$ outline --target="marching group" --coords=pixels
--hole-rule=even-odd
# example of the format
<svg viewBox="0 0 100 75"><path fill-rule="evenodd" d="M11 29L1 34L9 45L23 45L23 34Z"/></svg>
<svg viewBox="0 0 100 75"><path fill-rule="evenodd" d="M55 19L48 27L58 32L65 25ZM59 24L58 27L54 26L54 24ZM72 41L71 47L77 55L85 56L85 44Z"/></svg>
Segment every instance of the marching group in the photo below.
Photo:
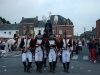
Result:
<svg viewBox="0 0 100 75"><path fill-rule="evenodd" d="M24 72L26 72L30 73L30 68L32 65L32 59L34 58L32 58L34 55L35 63L37 68L36 69L37 72L42 73L42 69L43 65L44 67L48 66L46 64L47 59L48 60L50 69L49 72L55 73L56 66L58 58L59 56L61 63L62 61L63 67L63 71L69 73L69 68L71 56L72 56L75 49L76 54L78 54L82 52L82 46L84 46L84 41L78 40L76 41L71 38L67 39L66 38L65 40L65 35L63 35L64 38L60 37L61 38L56 39L53 34L50 34L50 38L42 38L42 36L39 32L36 38L34 38L30 35L28 34L27 36L26 34L24 38L21 38L20 47L20 48L22 52L22 62L24 66ZM95 64L97 60L100 60L100 39L94 39L96 40L91 40L87 43L88 49L89 47L90 57L90 61L93 61ZM0 40L0 52L1 50L3 54L5 54L6 46L5 48L6 44L6 40L5 42L2 38L2 40ZM28 65L27 63L28 61Z"/></svg>
<svg viewBox="0 0 100 75"><path fill-rule="evenodd" d="M49 39L47 38L40 38L42 37L41 34L38 34L36 38L34 39L33 37L32 39L30 35L29 35L24 38L21 39L21 42L20 47L22 51L22 60L24 67L24 71L30 73L30 69L32 62L32 56L35 56L35 63L37 68L36 71L42 73L42 72L43 63L46 68L46 61L48 56L48 59L50 68L49 72L51 72L55 73L55 70L58 56L59 56L60 53L61 55L60 51L62 51L62 60L64 71L65 72L69 73L69 72L70 56L73 49L72 44L72 38L68 39L70 40L66 40L62 38L59 39L59 40L55 38L53 34L50 34L50 38ZM27 67L26 61L28 62L28 66Z"/></svg>

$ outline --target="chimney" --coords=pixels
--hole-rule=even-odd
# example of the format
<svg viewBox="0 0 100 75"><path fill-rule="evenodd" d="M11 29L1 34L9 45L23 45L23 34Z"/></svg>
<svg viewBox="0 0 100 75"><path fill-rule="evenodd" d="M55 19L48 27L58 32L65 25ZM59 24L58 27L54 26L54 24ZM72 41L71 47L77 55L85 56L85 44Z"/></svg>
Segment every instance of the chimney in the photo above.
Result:
<svg viewBox="0 0 100 75"><path fill-rule="evenodd" d="M94 30L94 27L92 27L92 30Z"/></svg>
<svg viewBox="0 0 100 75"><path fill-rule="evenodd" d="M22 17L22 19L23 21L24 17Z"/></svg>
<svg viewBox="0 0 100 75"><path fill-rule="evenodd" d="M38 20L38 16L36 16L37 21Z"/></svg>
<svg viewBox="0 0 100 75"><path fill-rule="evenodd" d="M67 22L68 26L70 23L70 19L68 17Z"/></svg>
<svg viewBox="0 0 100 75"><path fill-rule="evenodd" d="M15 23L16 25L16 22Z"/></svg>

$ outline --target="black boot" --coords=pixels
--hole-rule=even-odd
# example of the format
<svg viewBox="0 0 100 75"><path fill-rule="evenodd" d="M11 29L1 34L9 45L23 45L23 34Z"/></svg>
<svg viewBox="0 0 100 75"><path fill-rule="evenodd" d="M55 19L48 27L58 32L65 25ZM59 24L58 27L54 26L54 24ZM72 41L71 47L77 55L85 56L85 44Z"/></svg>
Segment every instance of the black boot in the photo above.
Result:
<svg viewBox="0 0 100 75"><path fill-rule="evenodd" d="M64 73L65 71L65 63L63 63L64 72L63 70Z"/></svg>
<svg viewBox="0 0 100 75"><path fill-rule="evenodd" d="M44 58L44 67L48 67L46 65L46 58Z"/></svg>
<svg viewBox="0 0 100 75"><path fill-rule="evenodd" d="M39 72L42 73L42 69L43 63L42 61L40 62L39 63Z"/></svg>
<svg viewBox="0 0 100 75"><path fill-rule="evenodd" d="M28 62L28 66L27 71L28 73L32 73L29 71L32 63L33 62Z"/></svg>
<svg viewBox="0 0 100 75"><path fill-rule="evenodd" d="M35 63L37 67L36 71L38 72L39 70L38 62L35 62Z"/></svg>
<svg viewBox="0 0 100 75"><path fill-rule="evenodd" d="M49 63L50 68L49 72L52 72L52 62Z"/></svg>
<svg viewBox="0 0 100 75"><path fill-rule="evenodd" d="M26 66L26 62L23 62L24 68L24 72L26 72L26 68L28 68Z"/></svg>
<svg viewBox="0 0 100 75"><path fill-rule="evenodd" d="M70 62L67 62L67 71L65 72L69 73L69 72L68 69L69 71L69 66Z"/></svg>
<svg viewBox="0 0 100 75"><path fill-rule="evenodd" d="M55 67L57 67L57 60L56 58Z"/></svg>
<svg viewBox="0 0 100 75"><path fill-rule="evenodd" d="M55 73L56 62L57 61L53 62L53 68L52 72Z"/></svg>
<svg viewBox="0 0 100 75"><path fill-rule="evenodd" d="M59 59L60 57L60 62L62 62L62 56L60 54Z"/></svg>

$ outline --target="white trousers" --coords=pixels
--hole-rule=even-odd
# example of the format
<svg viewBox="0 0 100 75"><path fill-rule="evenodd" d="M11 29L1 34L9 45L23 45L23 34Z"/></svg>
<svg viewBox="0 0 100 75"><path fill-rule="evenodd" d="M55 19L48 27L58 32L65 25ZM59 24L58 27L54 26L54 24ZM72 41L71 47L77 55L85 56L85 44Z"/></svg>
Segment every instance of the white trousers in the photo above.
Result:
<svg viewBox="0 0 100 75"><path fill-rule="evenodd" d="M62 55L62 61L63 63L70 62L70 52L67 50L63 50Z"/></svg>
<svg viewBox="0 0 100 75"><path fill-rule="evenodd" d="M28 62L32 62L32 54L30 50L29 49L26 53L22 53L22 62L26 62L26 59L28 59Z"/></svg>
<svg viewBox="0 0 100 75"><path fill-rule="evenodd" d="M1 54L6 53L6 50L0 50Z"/></svg>
<svg viewBox="0 0 100 75"><path fill-rule="evenodd" d="M57 61L56 60L56 54L54 50L55 49L50 49L49 54L49 62Z"/></svg>
<svg viewBox="0 0 100 75"><path fill-rule="evenodd" d="M43 53L41 47L37 47L35 51L35 61L43 61Z"/></svg>
<svg viewBox="0 0 100 75"><path fill-rule="evenodd" d="M45 49L44 52L44 58L47 58L47 53Z"/></svg>

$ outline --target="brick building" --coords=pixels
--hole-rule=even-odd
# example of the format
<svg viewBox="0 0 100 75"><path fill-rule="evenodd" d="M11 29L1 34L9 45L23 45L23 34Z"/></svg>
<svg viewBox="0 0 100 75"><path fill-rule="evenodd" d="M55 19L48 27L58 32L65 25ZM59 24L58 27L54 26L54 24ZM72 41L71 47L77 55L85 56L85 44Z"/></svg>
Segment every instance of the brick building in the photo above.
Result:
<svg viewBox="0 0 100 75"><path fill-rule="evenodd" d="M100 20L99 18L96 22L96 28L97 34L97 38L100 38Z"/></svg>
<svg viewBox="0 0 100 75"><path fill-rule="evenodd" d="M51 15L50 20L50 21L52 24L52 28L53 34L57 37L58 37L62 36L65 32L66 29L66 33L67 35L65 36L69 37L73 37L74 35L74 28L73 24L70 19L67 19L59 15L56 16L58 16L58 20L57 25L54 21L54 19L55 15ZM40 19L39 21L37 16L34 18L24 18L23 16L19 26L19 32L20 36L23 36L24 35L26 30L26 26L29 26L30 32L30 33L34 32L35 36L37 35L39 30L41 31L41 34L44 34L45 23L41 20Z"/></svg>
<svg viewBox="0 0 100 75"><path fill-rule="evenodd" d="M50 21L52 24L52 26L53 34L57 36L55 37L59 37L63 35L64 35L64 34L66 30L66 37L74 37L74 30L73 21L72 23L70 19L67 19L61 16L62 15L57 15L58 17L58 21L56 25L54 21L53 22L54 18L55 15L51 15L50 20Z"/></svg>
<svg viewBox="0 0 100 75"><path fill-rule="evenodd" d="M23 16L19 26L19 34L20 36L24 36L26 31L26 27L28 26L30 30L29 34L33 34L34 36L34 27L36 24L38 20L38 19L37 15L35 18L24 18Z"/></svg>

